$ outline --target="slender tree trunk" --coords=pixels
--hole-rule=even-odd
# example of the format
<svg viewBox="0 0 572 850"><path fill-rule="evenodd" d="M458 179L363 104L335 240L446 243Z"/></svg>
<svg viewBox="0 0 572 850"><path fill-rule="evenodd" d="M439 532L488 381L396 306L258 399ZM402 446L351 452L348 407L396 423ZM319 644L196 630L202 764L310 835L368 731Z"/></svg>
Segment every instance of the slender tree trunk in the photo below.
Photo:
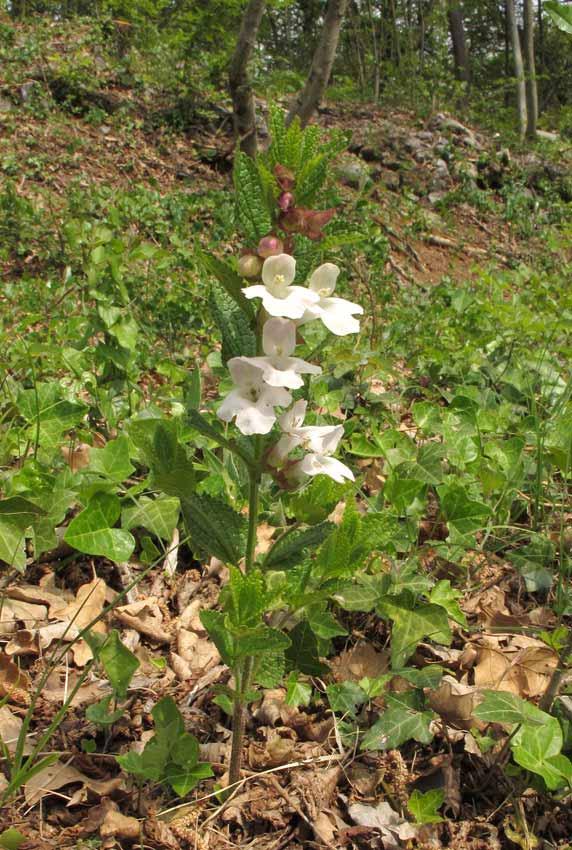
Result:
<svg viewBox="0 0 572 850"><path fill-rule="evenodd" d="M229 75L229 86L233 104L234 126L235 137L239 141L241 150L252 157L256 155L257 147L256 120L254 97L248 72L248 68L254 49L258 32L266 4L266 0L250 0L246 8L242 21L237 44L230 64Z"/></svg>
<svg viewBox="0 0 572 850"><path fill-rule="evenodd" d="M512 49L514 68L514 73L517 83L517 105L519 125L519 131L521 138L524 138L527 126L527 114L526 93L525 74L519 34L516 16L515 5L514 0L506 0L507 23L510 42Z"/></svg>
<svg viewBox="0 0 572 850"><path fill-rule="evenodd" d="M468 48L465 35L465 31L462 11L460 3L455 0L450 0L447 12L450 32L451 36L456 76L458 80L469 83L470 81L470 69Z"/></svg>
<svg viewBox="0 0 572 850"><path fill-rule="evenodd" d="M527 123L526 132L527 139L536 139L537 130L538 108L538 101L535 60L534 37L534 19L533 0L524 0L524 42L526 61L526 68L527 72L526 79Z"/></svg>
<svg viewBox="0 0 572 850"><path fill-rule="evenodd" d="M291 122L295 116L299 116L302 126L306 125L319 104L329 81L338 43L342 22L348 0L328 0L322 31L314 55L309 75L305 85L292 104L287 117L287 123Z"/></svg>

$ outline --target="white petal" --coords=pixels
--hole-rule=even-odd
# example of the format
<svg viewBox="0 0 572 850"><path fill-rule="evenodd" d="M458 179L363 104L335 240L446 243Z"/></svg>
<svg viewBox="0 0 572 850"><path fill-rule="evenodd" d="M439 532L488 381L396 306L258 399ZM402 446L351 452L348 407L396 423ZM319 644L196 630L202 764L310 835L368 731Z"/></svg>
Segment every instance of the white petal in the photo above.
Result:
<svg viewBox="0 0 572 850"><path fill-rule="evenodd" d="M271 318L265 322L263 329L263 349L265 354L269 356L280 355L278 356L290 355L295 350L296 342L296 326L291 320L283 318Z"/></svg>
<svg viewBox="0 0 572 850"><path fill-rule="evenodd" d="M319 454L329 454L335 452L344 434L344 429L342 425L336 426L307 426L295 429L293 433L301 438L301 441L311 452Z"/></svg>
<svg viewBox="0 0 572 850"><path fill-rule="evenodd" d="M347 334L359 332L359 321L352 316L352 313L363 313L363 309L361 306L340 298L322 298L319 305L313 309L319 316L327 328L336 335L342 336Z"/></svg>
<svg viewBox="0 0 572 850"><path fill-rule="evenodd" d="M318 267L311 276L309 282L309 286L311 290L318 293L323 296L329 296L335 289L337 279L340 273L339 267L332 263L325 263Z"/></svg>
<svg viewBox="0 0 572 850"><path fill-rule="evenodd" d="M236 418L236 425L242 434L249 436L255 434L267 434L272 428L277 419L271 406L258 404L252 404L239 412Z"/></svg>
<svg viewBox="0 0 572 850"><path fill-rule="evenodd" d="M265 383L272 387L285 387L291 389L297 389L303 386L304 382L295 369L278 369L270 362L270 358L257 358L260 360L266 360L268 361L264 369L263 376Z"/></svg>
<svg viewBox="0 0 572 850"><path fill-rule="evenodd" d="M278 441L274 446L268 456L267 461L273 466L279 466L284 462L291 451L299 445L299 441L293 436L285 434Z"/></svg>
<svg viewBox="0 0 572 850"><path fill-rule="evenodd" d="M233 389L223 400L217 411L217 415L222 421L230 422L240 411L249 406L249 402L244 397L238 389Z"/></svg>
<svg viewBox="0 0 572 850"><path fill-rule="evenodd" d="M241 289L242 293L247 299L262 298L265 294L267 292L266 287L261 284L257 284Z"/></svg>
<svg viewBox="0 0 572 850"><path fill-rule="evenodd" d="M257 403L260 406L264 405L271 406L276 406L287 407L292 401L292 396L286 389L277 387L266 386L261 393Z"/></svg>
<svg viewBox="0 0 572 850"><path fill-rule="evenodd" d="M300 399L288 410L279 417L279 423L282 430L288 433L302 426L306 412L307 406L307 400Z"/></svg>
<svg viewBox="0 0 572 850"><path fill-rule="evenodd" d="M263 383L263 376L261 367L255 363L257 358L251 358L242 356L229 359L227 364L234 384L241 388L262 387Z"/></svg>
<svg viewBox="0 0 572 850"><path fill-rule="evenodd" d="M263 305L265 309L270 316L297 319L302 317L307 308L317 303L318 295L303 287L292 286L288 288L286 296L282 298L277 298L267 289L263 298Z"/></svg>
<svg viewBox="0 0 572 850"><path fill-rule="evenodd" d="M266 286L270 286L274 285L277 276L282 277L284 285L288 285L292 283L295 277L296 265L295 258L285 253L269 257L265 261L262 268L262 278L263 282Z"/></svg>
<svg viewBox="0 0 572 850"><path fill-rule="evenodd" d="M307 454L299 464L300 470L306 474L312 476L320 474L324 474L339 483L343 483L344 479L355 480L352 471L340 461L335 458L323 455L315 454Z"/></svg>
<svg viewBox="0 0 572 850"><path fill-rule="evenodd" d="M289 369L292 369L300 374L311 374L318 375L322 373L322 367L299 358L292 357L287 360Z"/></svg>

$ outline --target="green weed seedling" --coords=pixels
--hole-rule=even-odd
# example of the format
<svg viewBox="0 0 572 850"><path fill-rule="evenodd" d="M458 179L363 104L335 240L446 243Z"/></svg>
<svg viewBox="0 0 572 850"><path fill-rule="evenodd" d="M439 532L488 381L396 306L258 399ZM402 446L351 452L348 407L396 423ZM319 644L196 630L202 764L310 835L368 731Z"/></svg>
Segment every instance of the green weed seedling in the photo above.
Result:
<svg viewBox="0 0 572 850"><path fill-rule="evenodd" d="M102 665L113 691L98 702L86 708L86 718L97 725L108 729L123 716L124 708L118 704L126 698L129 684L140 663L133 653L121 642L119 633L113 629L98 648L94 633L90 634L90 644L95 650L94 654Z"/></svg>
<svg viewBox="0 0 572 850"><path fill-rule="evenodd" d="M155 726L155 734L147 743L142 753L131 752L116 757L122 768L133 775L138 784L147 781L168 784L178 796L184 797L202 780L211 776L212 772L210 764L199 761L199 745L196 738L185 731L183 719L173 699L166 696L156 704L151 712Z"/></svg>

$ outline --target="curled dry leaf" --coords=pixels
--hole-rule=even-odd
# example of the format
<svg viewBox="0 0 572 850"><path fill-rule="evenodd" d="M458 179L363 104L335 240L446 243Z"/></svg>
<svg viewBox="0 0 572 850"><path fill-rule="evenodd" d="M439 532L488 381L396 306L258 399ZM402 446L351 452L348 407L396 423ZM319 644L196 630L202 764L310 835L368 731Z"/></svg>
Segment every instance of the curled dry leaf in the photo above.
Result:
<svg viewBox="0 0 572 850"><path fill-rule="evenodd" d="M138 820L133 817L123 815L115 808L108 811L100 828L100 834L102 839L113 837L130 841L138 839L141 833L141 826Z"/></svg>
<svg viewBox="0 0 572 850"><path fill-rule="evenodd" d="M404 845L401 843L413 839L417 836L417 829L393 810L387 802L383 801L374 806L367 805L362 803L355 803L349 806L348 812L353 821L361 826L380 830L383 838L383 846L389 850L397 850Z"/></svg>
<svg viewBox="0 0 572 850"><path fill-rule="evenodd" d="M285 738L276 733L264 743L251 742L248 751L248 762L251 769L256 770L264 769L279 766L293 760L295 751L296 742L291 738Z"/></svg>
<svg viewBox="0 0 572 850"><path fill-rule="evenodd" d="M6 654L12 657L27 655L39 655L38 646L36 640L36 634L35 630L21 629L15 633L5 647Z"/></svg>
<svg viewBox="0 0 572 850"><path fill-rule="evenodd" d="M7 598L2 600L2 605L0 611L0 634L5 635L11 635L20 628L32 630L43 624L47 618L48 612L47 606L35 604L15 599Z"/></svg>
<svg viewBox="0 0 572 850"><path fill-rule="evenodd" d="M442 717L447 724L451 724L461 729L468 730L473 727L482 725L473 716L473 712L481 698L477 687L463 684L458 682L451 676L444 676L438 687L428 693L428 701L431 708Z"/></svg>
<svg viewBox="0 0 572 850"><path fill-rule="evenodd" d="M200 675L220 663L220 654L214 645L210 640L200 637L194 632L180 628L177 633L177 646L178 654L189 664L191 671L191 675L195 676Z"/></svg>
<svg viewBox="0 0 572 850"><path fill-rule="evenodd" d="M10 753L14 753L22 727L23 721L12 712L8 706L5 705L0 708L0 739ZM24 745L24 754L29 754L31 751L31 746L27 739Z"/></svg>
<svg viewBox="0 0 572 850"><path fill-rule="evenodd" d="M78 783L91 791L97 796L108 796L122 788L123 784L122 778L118 777L107 780L96 780L89 777L71 765L59 761L44 768L30 778L24 787L24 794L27 805L34 806L45 796L66 786Z"/></svg>
<svg viewBox="0 0 572 850"><path fill-rule="evenodd" d="M69 466L72 472L88 467L90 463L90 454L91 446L86 443L80 442L75 444L71 447L67 446L62 446L60 450L64 459Z"/></svg>
<svg viewBox="0 0 572 850"><path fill-rule="evenodd" d="M541 696L546 690L552 674L558 663L558 656L552 649L540 641L520 635L514 635L508 642L501 642L501 637L486 637L477 647L478 654L474 670L475 685L480 688L507 691L524 698L533 698Z"/></svg>
<svg viewBox="0 0 572 850"><path fill-rule="evenodd" d="M10 701L25 705L29 705L30 701L29 693L31 689L31 681L29 675L18 667L6 654L2 653L0 656L0 698L6 698Z"/></svg>
<svg viewBox="0 0 572 850"><path fill-rule="evenodd" d="M72 621L75 626L81 629L87 626L100 615L105 604L107 589L104 581L98 577L94 580L79 587L74 600L67 605L58 615L60 619ZM93 631L105 632L105 625L100 621L93 626Z"/></svg>
<svg viewBox="0 0 572 850"><path fill-rule="evenodd" d="M49 609L49 617L54 618L58 617L60 613L67 605L70 600L68 592L64 590L58 590L57 593L41 584L39 586L23 584L18 586L11 586L6 589L5 593L7 598L24 602L36 605L47 605ZM48 582L50 575L43 577Z"/></svg>
<svg viewBox="0 0 572 850"><path fill-rule="evenodd" d="M171 637L163 628L163 615L155 597L149 597L148 599L139 601L123 606L118 607L115 612L117 619L124 625L134 629L157 643L170 643Z"/></svg>
<svg viewBox="0 0 572 850"><path fill-rule="evenodd" d="M331 661L332 671L337 681L359 681L363 678L376 678L387 672L389 668L389 657L387 653L377 651L370 643L358 642L350 649L342 653Z"/></svg>

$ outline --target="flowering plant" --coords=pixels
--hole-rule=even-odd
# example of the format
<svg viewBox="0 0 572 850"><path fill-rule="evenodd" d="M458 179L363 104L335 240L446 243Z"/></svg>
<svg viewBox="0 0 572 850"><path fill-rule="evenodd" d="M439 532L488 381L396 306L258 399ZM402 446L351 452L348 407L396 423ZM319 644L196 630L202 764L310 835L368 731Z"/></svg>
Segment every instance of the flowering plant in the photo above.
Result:
<svg viewBox="0 0 572 850"><path fill-rule="evenodd" d="M326 608L328 595L317 589L312 593L307 579L297 572L334 531L334 525L326 520L305 528L300 521L286 528L262 559L255 554L262 489L295 492L314 479L330 480L333 487L346 487L355 480L352 470L335 456L345 431L343 425L306 423L309 381L323 372L320 366L296 355L309 323L319 323L336 336L358 333L361 306L333 294L341 270L333 262L308 262L309 250L326 245L326 229L336 210L314 210L310 206L327 174L325 163L339 150L334 143L320 147L314 127L302 132L296 123L286 130L282 120L275 121L273 143L268 153L254 161L237 153L235 175L238 221L249 245L233 268L215 257L204 257L205 267L214 276L209 303L222 337L222 359L232 383L215 414L229 428L223 434L195 410L190 413L191 425L238 458L248 476L248 517L207 495L193 493L181 502L193 547L214 554L230 566L230 579L221 592L219 610L203 610L200 619L232 673L232 684L220 698L232 702L233 738L228 780L231 785L239 780L246 704L255 697L254 685L277 685L286 666L302 670L296 648L304 621L311 616L318 633L344 634ZM321 669L316 643L305 671ZM293 568L289 576L284 573L285 566ZM304 262L296 261L299 248Z"/></svg>

